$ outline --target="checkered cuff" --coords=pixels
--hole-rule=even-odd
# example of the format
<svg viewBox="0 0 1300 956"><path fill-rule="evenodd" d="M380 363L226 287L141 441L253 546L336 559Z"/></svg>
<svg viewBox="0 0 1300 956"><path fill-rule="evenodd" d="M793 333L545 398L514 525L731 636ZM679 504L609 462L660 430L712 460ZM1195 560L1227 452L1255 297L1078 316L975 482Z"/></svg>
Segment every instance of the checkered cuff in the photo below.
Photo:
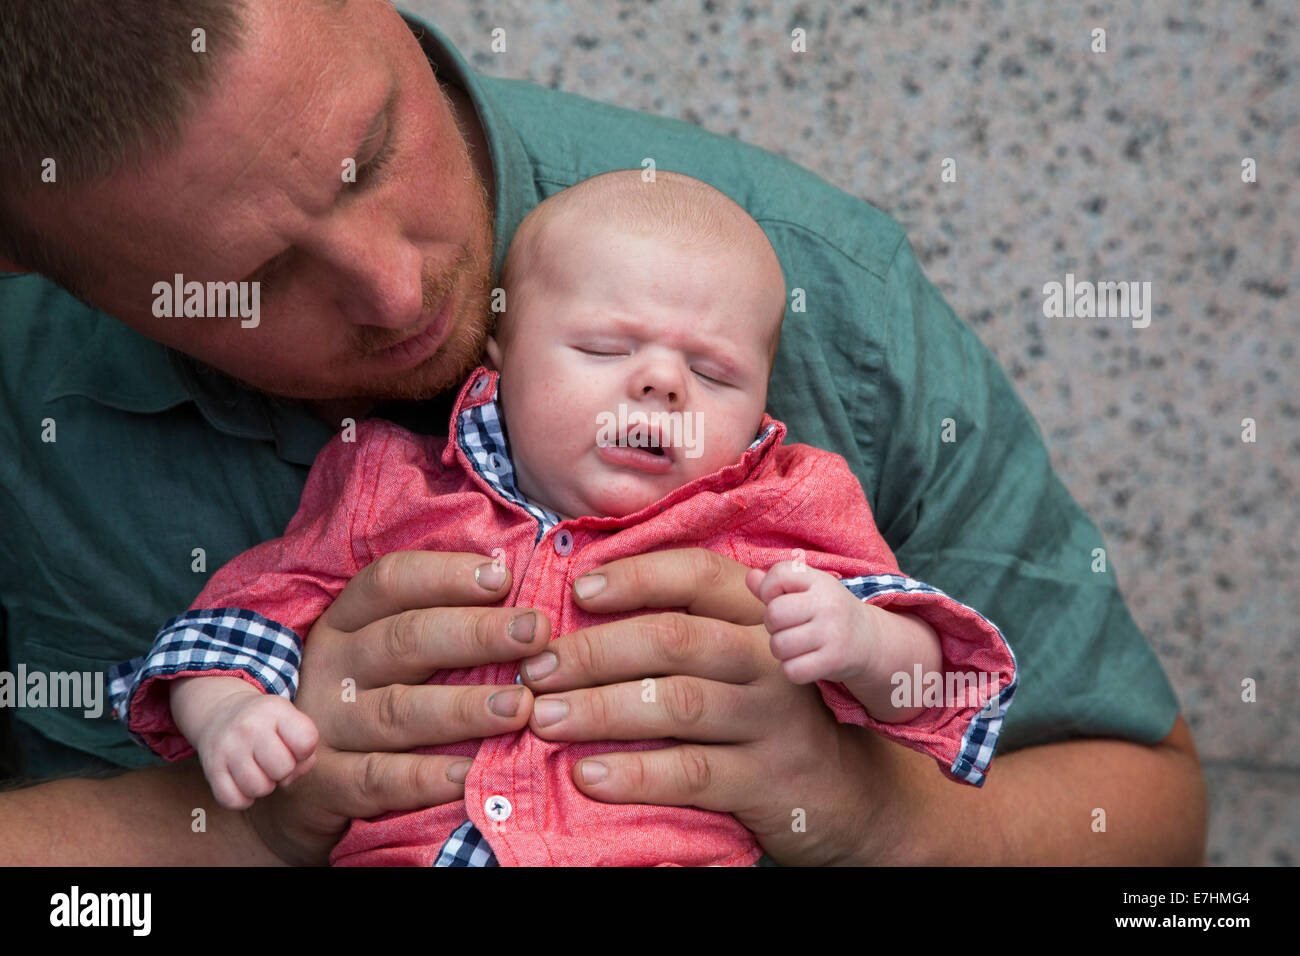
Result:
<svg viewBox="0 0 1300 956"><path fill-rule="evenodd" d="M911 612L929 621L943 640L947 635L959 638L970 651L967 660L956 665L972 668L964 673L978 676L979 671L996 680L987 688L980 684L982 705L951 706L946 723L953 720L960 729L958 712L970 714L969 722L960 733L946 726L930 732L918 732L907 724L884 725L872 720L870 725L908 745L935 756L950 778L981 787L993 756L1000 730L1018 683L1018 670L1013 649L993 622L938 589L901 574L880 574L841 579L841 583L862 601L896 612ZM828 705L842 721L850 707L861 707L842 684L823 681L817 682ZM964 683L960 686L968 693L976 688ZM945 669L951 663L945 652ZM985 700L981 690L989 690Z"/></svg>
<svg viewBox="0 0 1300 956"><path fill-rule="evenodd" d="M108 672L109 693L115 717L123 722L136 741L169 760L181 760L195 752L176 727L169 708L169 679L202 675L240 677L264 692L291 698L296 694L303 641L293 630L249 610L232 608L190 610L164 624L147 655L118 665Z"/></svg>

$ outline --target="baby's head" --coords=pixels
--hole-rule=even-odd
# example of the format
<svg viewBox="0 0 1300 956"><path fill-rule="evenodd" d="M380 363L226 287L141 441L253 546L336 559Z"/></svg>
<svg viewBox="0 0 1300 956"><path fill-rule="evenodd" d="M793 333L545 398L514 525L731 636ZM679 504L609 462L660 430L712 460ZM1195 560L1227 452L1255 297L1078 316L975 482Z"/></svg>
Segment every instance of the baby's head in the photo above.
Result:
<svg viewBox="0 0 1300 956"><path fill-rule="evenodd" d="M785 288L779 261L761 228L740 206L711 186L677 173L658 171L653 182L643 181L641 170L623 170L592 177L547 199L532 210L515 233L500 279L507 305L487 346L490 360L501 373L500 396L519 486L524 495L567 519L581 515L621 516L637 511L691 480L735 462L758 434L785 307Z"/></svg>

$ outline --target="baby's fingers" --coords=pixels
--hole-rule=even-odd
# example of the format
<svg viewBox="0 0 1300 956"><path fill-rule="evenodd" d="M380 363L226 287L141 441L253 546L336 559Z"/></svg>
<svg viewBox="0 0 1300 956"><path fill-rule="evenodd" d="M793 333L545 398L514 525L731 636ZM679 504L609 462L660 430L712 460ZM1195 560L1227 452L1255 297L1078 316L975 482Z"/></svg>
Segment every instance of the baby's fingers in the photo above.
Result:
<svg viewBox="0 0 1300 956"><path fill-rule="evenodd" d="M811 593L782 593L767 603L763 624L769 633L774 635L781 631L793 629L813 621L819 610L819 604Z"/></svg>
<svg viewBox="0 0 1300 956"><path fill-rule="evenodd" d="M253 799L245 795L235 781L225 765L213 768L203 767L214 796L220 806L233 810L245 810L252 806Z"/></svg>
<svg viewBox="0 0 1300 956"><path fill-rule="evenodd" d="M830 656L824 652L803 654L784 661L781 666L782 673L792 684L807 684L818 680L831 679L836 668Z"/></svg>
<svg viewBox="0 0 1300 956"><path fill-rule="evenodd" d="M809 623L798 626L784 628L771 632L770 649L776 659L787 663L793 659L822 649L825 644L824 634L817 628Z"/></svg>
<svg viewBox="0 0 1300 956"><path fill-rule="evenodd" d="M251 801L270 794L275 788L275 783L260 766L253 753L249 753L231 761L230 772L240 792ZM284 754L288 758L288 751L277 739L276 744L283 749ZM285 770L286 775L293 766L291 762L289 768Z"/></svg>
<svg viewBox="0 0 1300 956"><path fill-rule="evenodd" d="M258 741L253 752L256 764L269 780L273 782L281 781L290 776L299 764L299 760L281 738L276 735L270 735Z"/></svg>
<svg viewBox="0 0 1300 956"><path fill-rule="evenodd" d="M755 595L766 604L781 594L805 592L816 584L818 576L824 573L795 561L784 561L776 564L759 579L757 575L762 572L751 571L746 576L746 584Z"/></svg>
<svg viewBox="0 0 1300 956"><path fill-rule="evenodd" d="M276 718L276 731L280 739L292 754L296 763L300 764L314 753L319 741L319 734L315 724L308 716L290 705Z"/></svg>
<svg viewBox="0 0 1300 956"><path fill-rule="evenodd" d="M319 741L319 733L313 721L295 708L288 710L277 719L276 729L280 740L287 749L295 763L287 775L278 775L271 772L272 767L262 764L264 770L282 785L286 786L309 772L315 764L316 748ZM277 770L283 764L277 764Z"/></svg>
<svg viewBox="0 0 1300 956"><path fill-rule="evenodd" d="M315 766L317 755L315 750L304 760L300 761L298 765L289 776L280 782L280 786L285 787L304 776Z"/></svg>

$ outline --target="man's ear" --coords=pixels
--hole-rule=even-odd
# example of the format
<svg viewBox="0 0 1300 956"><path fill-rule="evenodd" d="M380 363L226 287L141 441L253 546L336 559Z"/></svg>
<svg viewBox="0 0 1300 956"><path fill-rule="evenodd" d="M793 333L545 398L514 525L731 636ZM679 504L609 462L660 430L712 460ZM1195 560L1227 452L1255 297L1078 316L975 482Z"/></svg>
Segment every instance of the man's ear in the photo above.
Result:
<svg viewBox="0 0 1300 956"><path fill-rule="evenodd" d="M502 370L502 351L495 336L489 336L486 341L486 352L492 368L498 371Z"/></svg>

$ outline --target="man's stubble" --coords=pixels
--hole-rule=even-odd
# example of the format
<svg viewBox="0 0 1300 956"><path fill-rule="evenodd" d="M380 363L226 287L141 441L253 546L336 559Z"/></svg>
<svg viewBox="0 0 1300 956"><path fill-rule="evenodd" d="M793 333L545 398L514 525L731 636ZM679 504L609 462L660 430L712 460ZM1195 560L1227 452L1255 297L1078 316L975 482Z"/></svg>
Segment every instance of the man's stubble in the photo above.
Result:
<svg viewBox="0 0 1300 956"><path fill-rule="evenodd" d="M494 235L491 203L484 183L470 156L466 142L462 136L459 149L462 168L467 170L464 182L474 195L475 235L456 262L442 275L435 274L426 262L422 275L422 304L425 314L435 311L454 290L457 277L461 276L460 300L452 329L438 351L423 362L394 379L379 379L364 387L361 397L385 400L415 401L432 398L458 386L481 361L487 337L492 327L493 263ZM372 327L357 328L351 360L358 361L401 340L389 330Z"/></svg>

